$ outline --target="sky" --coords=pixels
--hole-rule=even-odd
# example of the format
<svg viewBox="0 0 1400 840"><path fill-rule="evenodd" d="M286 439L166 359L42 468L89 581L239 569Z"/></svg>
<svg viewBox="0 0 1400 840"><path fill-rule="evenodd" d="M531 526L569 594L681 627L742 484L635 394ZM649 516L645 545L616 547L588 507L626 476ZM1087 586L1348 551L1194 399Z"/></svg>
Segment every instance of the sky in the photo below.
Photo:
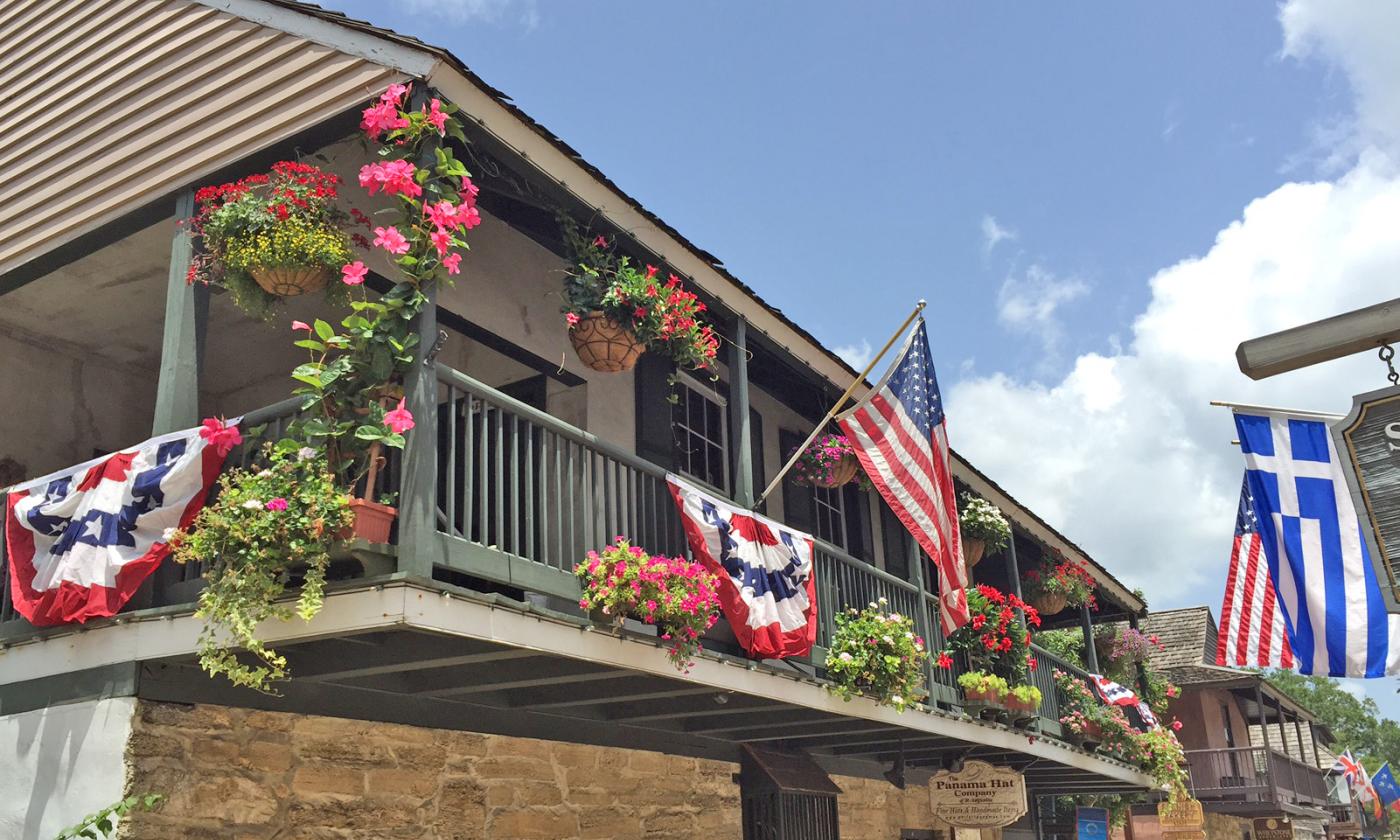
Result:
<svg viewBox="0 0 1400 840"><path fill-rule="evenodd" d="M1242 468L1229 412L1207 405L1212 398L1345 413L1352 394L1385 386L1384 369L1374 357L1356 357L1254 383L1235 368L1234 348L1245 339L1394 297L1400 270L1400 89L1400 4L1361 0L1289 0L1285 3L1015 4L772 2L765 3L515 0L324 0L334 8L448 48L647 206L856 365L924 298L954 447L1161 609L1208 603L1218 614ZM1350 684L1400 719L1393 680Z"/></svg>

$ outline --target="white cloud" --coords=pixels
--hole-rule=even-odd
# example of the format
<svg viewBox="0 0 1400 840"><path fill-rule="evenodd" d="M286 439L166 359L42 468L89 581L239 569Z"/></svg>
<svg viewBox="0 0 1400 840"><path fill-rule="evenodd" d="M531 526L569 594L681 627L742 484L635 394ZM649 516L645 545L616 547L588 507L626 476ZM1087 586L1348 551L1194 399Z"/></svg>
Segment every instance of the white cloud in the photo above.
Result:
<svg viewBox="0 0 1400 840"><path fill-rule="evenodd" d="M1400 263L1400 181L1385 138L1400 137L1400 109L1391 110L1387 91L1363 92L1382 78L1400 78L1393 55L1374 46L1381 33L1400 30L1378 18L1365 23L1356 3L1341 4L1346 26L1321 15L1325 4L1296 0L1282 11L1291 56L1306 43L1342 65L1358 87L1358 118L1368 147L1336 181L1285 184L1245 207L1242 217L1220 232L1210 250L1165 268L1149 280L1151 299L1117 349L1080 356L1064 378L1047 384L999 373L963 379L948 392L952 444L1016 496L1040 512L1131 585L1143 587L1157 607L1206 603L1218 611L1239 489L1241 464L1228 411L1207 405L1211 398L1337 411L1348 409L1351 394L1384 386L1381 364L1369 353L1256 383L1237 372L1233 351L1241 340L1394 297ZM999 302L1012 323L1053 322L1055 307L1076 295L1061 293L1058 304L1032 294L1008 294L1004 286ZM1365 6L1378 16L1392 13L1376 4Z"/></svg>
<svg viewBox="0 0 1400 840"><path fill-rule="evenodd" d="M987 214L982 217L981 224L981 230L983 238L983 246L984 254L988 254L1001 242L1007 240L1014 241L1017 237L1017 233L1013 230L1002 226L994 216Z"/></svg>
<svg viewBox="0 0 1400 840"><path fill-rule="evenodd" d="M398 5L412 13L442 16L454 23L489 23L494 24L516 20L528 31L539 25L540 17L537 0L397 0Z"/></svg>
<svg viewBox="0 0 1400 840"><path fill-rule="evenodd" d="M858 371L863 370L870 361L873 355L873 349L868 340L861 338L858 342L850 344L836 346L833 351Z"/></svg>
<svg viewBox="0 0 1400 840"><path fill-rule="evenodd" d="M1033 335L1039 340L1048 359L1053 359L1064 332L1057 314L1062 306L1086 295L1090 287L1080 279L1073 277L1061 278L1038 264L1031 264L1022 274L1008 274L999 289L997 300L999 322L1010 328Z"/></svg>

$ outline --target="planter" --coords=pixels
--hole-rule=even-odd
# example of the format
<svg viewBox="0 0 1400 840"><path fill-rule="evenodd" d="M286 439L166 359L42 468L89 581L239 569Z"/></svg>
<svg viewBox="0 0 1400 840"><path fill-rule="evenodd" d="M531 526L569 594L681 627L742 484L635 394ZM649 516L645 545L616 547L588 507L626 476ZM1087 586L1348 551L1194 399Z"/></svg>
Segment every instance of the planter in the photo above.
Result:
<svg viewBox="0 0 1400 840"><path fill-rule="evenodd" d="M1015 716L1034 717L1039 713L1039 703L1028 701L1024 701L1018 698L1013 694L1007 693L1002 700L1003 705Z"/></svg>
<svg viewBox="0 0 1400 840"><path fill-rule="evenodd" d="M963 689L964 697L968 703L1003 708L1007 706L1006 702L1011 696L995 690L977 690Z"/></svg>
<svg viewBox="0 0 1400 840"><path fill-rule="evenodd" d="M323 266L282 266L280 267L264 267L252 269L249 273L258 285L270 294L282 297L292 297L319 290L325 287L331 278L331 270Z"/></svg>
<svg viewBox="0 0 1400 840"><path fill-rule="evenodd" d="M632 332L600 312L593 312L578 321L570 330L569 336L578 357L588 368L602 372L623 372L632 368L645 349Z"/></svg>
<svg viewBox="0 0 1400 840"><path fill-rule="evenodd" d="M1085 749L1089 751L1096 751L1099 745L1103 742L1104 734L1100 725L1091 722L1085 724L1083 731L1077 734L1077 739L1080 745Z"/></svg>
<svg viewBox="0 0 1400 840"><path fill-rule="evenodd" d="M1028 602L1043 616L1053 615L1065 609L1068 605L1068 595L1057 593L1042 592L1033 595Z"/></svg>
<svg viewBox="0 0 1400 840"><path fill-rule="evenodd" d="M397 513L396 508L363 499L352 499L349 504L354 516L354 521L350 528L343 531L338 535L341 540L358 539L371 543L386 544L390 542L390 532Z"/></svg>
<svg viewBox="0 0 1400 840"><path fill-rule="evenodd" d="M976 566L982 559L985 552L986 544L984 540L972 538L963 540L963 554L966 566L969 568Z"/></svg>
<svg viewBox="0 0 1400 840"><path fill-rule="evenodd" d="M822 481L812 481L814 486L826 488L834 488L842 486L854 480L860 471L860 463L856 456L852 454L843 455L838 465L832 471L829 479Z"/></svg>
<svg viewBox="0 0 1400 840"><path fill-rule="evenodd" d="M627 617L627 614L604 614L601 607L594 607L589 609L589 617L591 621L597 624L609 627L616 630L622 627Z"/></svg>

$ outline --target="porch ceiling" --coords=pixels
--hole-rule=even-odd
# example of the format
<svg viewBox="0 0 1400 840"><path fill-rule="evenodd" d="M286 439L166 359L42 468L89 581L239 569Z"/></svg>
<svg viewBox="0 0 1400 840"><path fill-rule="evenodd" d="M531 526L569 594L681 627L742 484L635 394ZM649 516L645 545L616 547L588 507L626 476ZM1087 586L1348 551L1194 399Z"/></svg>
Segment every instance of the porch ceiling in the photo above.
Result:
<svg viewBox="0 0 1400 840"><path fill-rule="evenodd" d="M1151 781L1133 769L1018 730L979 723L951 713L895 712L863 699L843 704L799 671L706 654L687 675L673 670L656 640L619 637L545 614L400 583L328 596L325 610L309 627L290 624L277 627L294 676L277 698L233 689L200 673L192 655L199 622L190 617L138 621L86 631L81 645L67 644L63 635L16 646L4 654L7 674L37 676L128 661L142 661L137 694L154 700L217 703L614 746L634 747L733 761L742 744L809 750L836 772L877 776L903 753L915 780L951 756L978 758L1022 769L1033 788L1063 792L1142 791Z"/></svg>

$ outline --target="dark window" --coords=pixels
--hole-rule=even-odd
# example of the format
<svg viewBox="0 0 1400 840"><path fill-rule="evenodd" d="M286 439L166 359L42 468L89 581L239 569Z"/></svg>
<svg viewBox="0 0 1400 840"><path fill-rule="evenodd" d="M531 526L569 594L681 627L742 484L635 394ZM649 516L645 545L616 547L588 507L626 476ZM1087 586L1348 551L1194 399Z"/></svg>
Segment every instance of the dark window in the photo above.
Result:
<svg viewBox="0 0 1400 840"><path fill-rule="evenodd" d="M681 472L723 492L728 492L727 459L728 426L724 404L719 395L682 377L676 386L679 398L672 409L672 422L678 468Z"/></svg>
<svg viewBox="0 0 1400 840"><path fill-rule="evenodd" d="M848 548L843 488L829 488L815 487L813 491L813 496L816 521L816 536L842 548Z"/></svg>
<svg viewBox="0 0 1400 840"><path fill-rule="evenodd" d="M882 537L886 571L903 580L910 581L910 548L909 544L910 536L898 517L882 497L879 503L881 519Z"/></svg>

